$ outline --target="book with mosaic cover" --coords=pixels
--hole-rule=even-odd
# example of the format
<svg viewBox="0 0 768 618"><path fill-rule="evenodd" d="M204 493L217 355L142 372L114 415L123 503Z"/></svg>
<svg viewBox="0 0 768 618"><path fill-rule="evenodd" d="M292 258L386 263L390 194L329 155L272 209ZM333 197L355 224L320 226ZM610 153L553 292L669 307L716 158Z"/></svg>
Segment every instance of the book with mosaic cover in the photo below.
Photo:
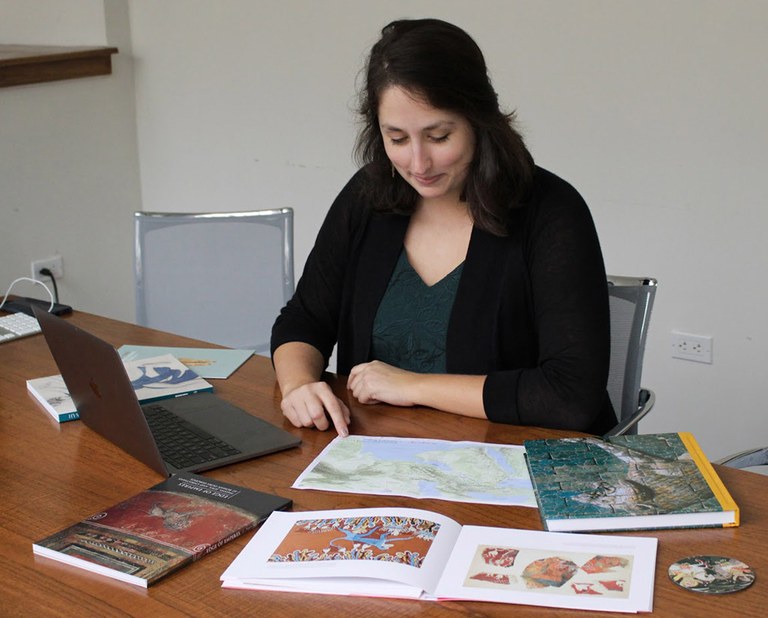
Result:
<svg viewBox="0 0 768 618"><path fill-rule="evenodd" d="M598 611L652 611L657 538L604 535L578 535L482 526L465 526L439 513L417 509L390 507L305 512L273 513L221 576L222 587L234 589L403 598L431 601L482 601Z"/></svg>
<svg viewBox="0 0 768 618"><path fill-rule="evenodd" d="M739 525L739 509L691 433L674 433L614 436L607 439L593 438L568 438L525 441L526 457L543 524L547 530L568 532L735 526Z"/></svg>

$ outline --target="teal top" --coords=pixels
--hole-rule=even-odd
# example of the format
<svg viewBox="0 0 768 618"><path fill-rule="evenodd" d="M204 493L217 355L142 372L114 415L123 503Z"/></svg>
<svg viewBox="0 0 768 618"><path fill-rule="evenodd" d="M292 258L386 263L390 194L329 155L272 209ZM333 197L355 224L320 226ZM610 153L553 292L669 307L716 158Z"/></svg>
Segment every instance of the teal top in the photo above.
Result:
<svg viewBox="0 0 768 618"><path fill-rule="evenodd" d="M372 337L372 350L373 358L400 368L421 373L446 373L446 337L449 320L463 267L463 262L441 280L431 286L427 286L409 262L404 249L400 255L374 319Z"/></svg>

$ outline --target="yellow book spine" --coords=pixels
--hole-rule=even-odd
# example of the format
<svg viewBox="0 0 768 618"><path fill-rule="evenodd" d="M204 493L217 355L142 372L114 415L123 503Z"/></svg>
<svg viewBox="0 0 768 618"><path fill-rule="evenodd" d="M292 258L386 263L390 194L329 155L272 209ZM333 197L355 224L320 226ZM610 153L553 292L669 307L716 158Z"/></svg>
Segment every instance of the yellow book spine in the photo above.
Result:
<svg viewBox="0 0 768 618"><path fill-rule="evenodd" d="M692 434L688 432L680 432L678 435L702 474L724 511L734 511L734 522L723 525L726 527L734 527L739 525L739 508L720 478L715 471L712 465L706 457L698 443Z"/></svg>

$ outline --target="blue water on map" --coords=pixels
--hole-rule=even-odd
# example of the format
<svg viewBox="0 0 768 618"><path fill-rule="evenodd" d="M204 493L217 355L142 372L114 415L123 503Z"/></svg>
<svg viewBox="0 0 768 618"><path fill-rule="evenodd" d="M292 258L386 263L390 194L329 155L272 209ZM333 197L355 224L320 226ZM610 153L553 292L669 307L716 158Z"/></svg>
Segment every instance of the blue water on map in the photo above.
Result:
<svg viewBox="0 0 768 618"><path fill-rule="evenodd" d="M400 441L378 440L368 438L363 444L363 453L369 452L381 461L403 461L423 463L447 472L456 472L444 460L436 461L429 458L429 443ZM518 473L503 455L500 447L492 446L481 447L484 454L509 476L500 482L499 486L509 488L521 488L530 487L530 482L526 479L516 478ZM434 449L437 454L448 452L452 450L463 450L467 448L467 444L459 443L453 444L444 442L436 443ZM435 496L441 494L440 490L433 481L424 480L419 482L420 491L425 495ZM488 497L478 491L473 497L478 499Z"/></svg>

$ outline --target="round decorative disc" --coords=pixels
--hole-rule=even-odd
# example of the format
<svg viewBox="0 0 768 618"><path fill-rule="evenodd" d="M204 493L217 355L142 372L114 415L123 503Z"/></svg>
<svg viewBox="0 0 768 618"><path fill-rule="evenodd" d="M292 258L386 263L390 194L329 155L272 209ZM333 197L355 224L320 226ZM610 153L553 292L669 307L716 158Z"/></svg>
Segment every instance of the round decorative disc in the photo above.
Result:
<svg viewBox="0 0 768 618"><path fill-rule="evenodd" d="M719 556L691 556L677 561L670 566L668 572L670 579L676 584L687 590L711 594L723 594L739 591L751 585L755 579L755 574L749 566L738 560L731 558Z"/></svg>

